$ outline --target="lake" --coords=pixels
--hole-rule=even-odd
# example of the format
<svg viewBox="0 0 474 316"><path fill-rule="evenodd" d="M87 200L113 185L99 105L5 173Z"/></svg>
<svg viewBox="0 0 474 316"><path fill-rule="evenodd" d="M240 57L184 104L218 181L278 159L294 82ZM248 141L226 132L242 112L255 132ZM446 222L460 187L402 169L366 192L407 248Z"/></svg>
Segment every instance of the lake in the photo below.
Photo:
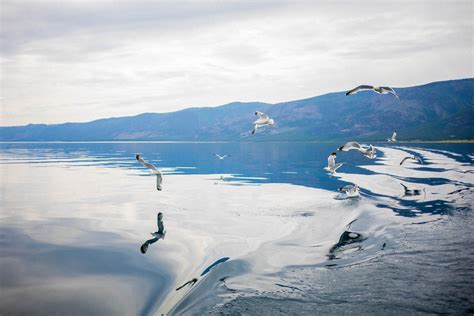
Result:
<svg viewBox="0 0 474 316"><path fill-rule="evenodd" d="M328 155L342 145L329 143L186 143L163 142L121 143L1 143L0 148L1 206L0 239L0 312L4 315L133 315L190 314L240 315L369 314L474 314L474 251L472 245L473 215L474 145L469 143L423 144L406 143L376 144L377 158L369 159L357 152L338 152L336 160L345 164L333 175L325 171ZM157 212L162 212L166 236L149 246L147 252L141 254L140 247L157 229ZM163 171L163 190L156 190L156 177L135 159L136 153ZM337 189L347 184L358 184L361 197L349 198ZM400 161L409 154L421 157L422 163L410 160L400 166ZM405 194L402 184L417 194ZM230 155L220 161L214 153Z"/></svg>

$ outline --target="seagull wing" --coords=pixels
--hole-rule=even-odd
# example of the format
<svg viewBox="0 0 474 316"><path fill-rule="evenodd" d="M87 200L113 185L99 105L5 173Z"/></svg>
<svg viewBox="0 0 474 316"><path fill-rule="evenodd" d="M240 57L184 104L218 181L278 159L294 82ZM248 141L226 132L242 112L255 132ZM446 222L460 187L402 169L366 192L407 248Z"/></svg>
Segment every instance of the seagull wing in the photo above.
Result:
<svg viewBox="0 0 474 316"><path fill-rule="evenodd" d="M159 173L159 171L153 164L146 162L139 156L138 155L137 159L141 164L150 169L154 171L158 171Z"/></svg>
<svg viewBox="0 0 474 316"><path fill-rule="evenodd" d="M258 126L259 125L255 124L253 129L251 133L252 133L252 135L256 133Z"/></svg>
<svg viewBox="0 0 474 316"><path fill-rule="evenodd" d="M349 142L338 148L340 149L337 150L344 151L348 151L352 149L356 149L358 150L362 149L362 147L358 142L352 141L353 142Z"/></svg>
<svg viewBox="0 0 474 316"><path fill-rule="evenodd" d="M156 170L157 182L156 181L157 189L157 190L161 190L161 185L163 180L162 173L158 170Z"/></svg>
<svg viewBox="0 0 474 316"><path fill-rule="evenodd" d="M373 88L373 86L367 85L361 85L347 92L346 95L350 95L358 93L360 91L368 90L372 90Z"/></svg>
<svg viewBox="0 0 474 316"><path fill-rule="evenodd" d="M335 171L343 165L345 163L339 163L335 165L334 170Z"/></svg>
<svg viewBox="0 0 474 316"><path fill-rule="evenodd" d="M405 157L405 159L404 157L400 163L401 166L406 160L411 159L411 157L410 157Z"/></svg>
<svg viewBox="0 0 474 316"><path fill-rule="evenodd" d="M380 89L381 89L396 96L398 98L399 98L394 89L390 87L380 87Z"/></svg>
<svg viewBox="0 0 474 316"><path fill-rule="evenodd" d="M334 170L335 164L335 157L332 155L331 154L328 158L328 169L332 170L333 168Z"/></svg>

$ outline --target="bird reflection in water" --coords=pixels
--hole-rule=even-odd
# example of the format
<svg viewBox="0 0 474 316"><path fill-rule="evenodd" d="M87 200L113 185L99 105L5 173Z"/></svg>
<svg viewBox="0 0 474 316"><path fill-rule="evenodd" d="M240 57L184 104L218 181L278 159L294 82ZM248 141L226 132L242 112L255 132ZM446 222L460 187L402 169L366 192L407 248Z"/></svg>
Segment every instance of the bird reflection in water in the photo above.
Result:
<svg viewBox="0 0 474 316"><path fill-rule="evenodd" d="M144 254L147 252L149 245L154 243L158 241L160 239L164 239L166 234L166 232L164 229L163 219L163 215L160 211L157 216L157 224L158 230L150 234L155 237L145 241L145 242L140 248L141 252Z"/></svg>

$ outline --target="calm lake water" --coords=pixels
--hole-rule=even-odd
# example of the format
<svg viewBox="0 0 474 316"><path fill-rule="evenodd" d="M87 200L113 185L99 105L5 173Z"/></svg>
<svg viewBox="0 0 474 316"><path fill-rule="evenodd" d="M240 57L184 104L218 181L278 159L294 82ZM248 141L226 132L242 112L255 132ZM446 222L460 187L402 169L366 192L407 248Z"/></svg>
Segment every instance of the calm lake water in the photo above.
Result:
<svg viewBox="0 0 474 316"><path fill-rule="evenodd" d="M221 314L250 315L355 314L474 314L474 268L472 196L474 144L373 144L379 149L375 160L368 159L356 152L338 153L337 162L345 162L336 175L326 173L327 156L342 144L294 143L2 143L0 147L0 219L0 314L5 315L78 315ZM164 213L166 238L150 245L147 254L140 253L140 246L156 228L157 211ZM163 190L157 191L154 176L134 159L137 153L164 171ZM355 182L361 189L361 198L340 200L337 188ZM410 153L423 157L423 164L410 162L400 167L399 160ZM421 191L419 196L405 196L400 183ZM214 157L214 153L230 155L222 161ZM198 281L175 290L195 277Z"/></svg>

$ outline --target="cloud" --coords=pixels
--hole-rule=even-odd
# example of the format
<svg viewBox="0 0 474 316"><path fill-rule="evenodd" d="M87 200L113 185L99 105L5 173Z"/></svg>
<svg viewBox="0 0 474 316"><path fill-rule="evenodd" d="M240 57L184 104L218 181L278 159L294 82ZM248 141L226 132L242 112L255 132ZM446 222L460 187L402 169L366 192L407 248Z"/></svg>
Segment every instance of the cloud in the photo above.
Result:
<svg viewBox="0 0 474 316"><path fill-rule="evenodd" d="M0 124L9 125L45 122L84 121L104 117L130 115L146 112L166 112L193 106L213 106L235 101L253 101L276 102L301 98L347 88L361 82L408 86L432 81L474 76L471 64L472 40L471 2L467 1L450 2L422 1L379 5L375 2L302 2L294 3L266 1L258 2L178 2L164 1L148 2L122 1L113 5L108 1L69 2L62 4L55 1L27 2L3 1L1 16L2 115ZM85 103L89 106L86 112L82 108Z"/></svg>

